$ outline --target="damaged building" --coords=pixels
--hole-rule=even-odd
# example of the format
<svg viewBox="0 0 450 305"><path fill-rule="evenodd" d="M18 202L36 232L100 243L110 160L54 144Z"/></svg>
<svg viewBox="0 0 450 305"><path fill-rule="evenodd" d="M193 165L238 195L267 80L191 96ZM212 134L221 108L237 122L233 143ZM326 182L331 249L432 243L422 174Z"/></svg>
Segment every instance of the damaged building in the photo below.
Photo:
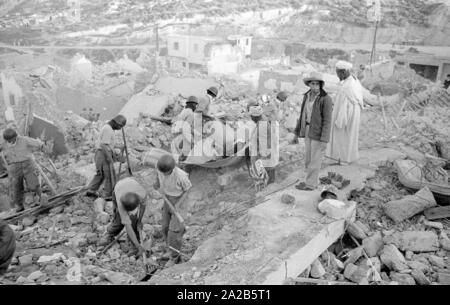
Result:
<svg viewBox="0 0 450 305"><path fill-rule="evenodd" d="M217 37L206 37L186 35L172 35L167 37L167 45L168 51L167 64L170 69L198 69L206 72L211 75L214 74L235 74L239 72L240 66L243 62L245 58L251 54L251 42L252 38L249 36L230 36L227 40Z"/></svg>

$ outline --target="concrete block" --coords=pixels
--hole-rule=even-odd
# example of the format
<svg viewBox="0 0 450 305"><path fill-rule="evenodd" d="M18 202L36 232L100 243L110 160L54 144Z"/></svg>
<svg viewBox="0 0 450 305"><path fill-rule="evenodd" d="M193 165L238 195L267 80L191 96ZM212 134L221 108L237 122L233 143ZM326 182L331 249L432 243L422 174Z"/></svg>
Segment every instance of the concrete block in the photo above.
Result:
<svg viewBox="0 0 450 305"><path fill-rule="evenodd" d="M405 258L395 245L385 245L381 252L380 258L382 263L387 266L390 270L392 270L400 272L405 270L408 269Z"/></svg>
<svg viewBox="0 0 450 305"><path fill-rule="evenodd" d="M363 239L362 244L363 245L364 249L369 257L375 257L382 248L384 244L381 232L376 233L370 237Z"/></svg>
<svg viewBox="0 0 450 305"><path fill-rule="evenodd" d="M406 231L404 232L398 232L384 238L384 242L387 244L393 244L397 246L400 250L405 251L409 250L415 252L433 252L439 250L439 243L438 236L434 232L428 231Z"/></svg>

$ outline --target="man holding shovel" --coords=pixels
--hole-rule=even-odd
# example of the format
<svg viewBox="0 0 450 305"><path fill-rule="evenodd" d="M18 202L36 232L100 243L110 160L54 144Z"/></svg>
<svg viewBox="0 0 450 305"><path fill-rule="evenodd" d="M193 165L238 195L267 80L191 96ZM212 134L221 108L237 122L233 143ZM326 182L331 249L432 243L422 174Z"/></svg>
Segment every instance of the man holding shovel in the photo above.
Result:
<svg viewBox="0 0 450 305"><path fill-rule="evenodd" d="M157 175L154 187L157 190L163 195L165 202L162 211L162 227L164 238L169 249L165 256L170 259L166 266L166 268L179 262L182 243L182 238L185 231L184 221L175 209L176 207L180 207L187 198L188 192L192 185L189 179L188 174L176 166L174 158L170 155L163 155L158 161L156 166L157 170Z"/></svg>
<svg viewBox="0 0 450 305"><path fill-rule="evenodd" d="M142 220L146 207L145 201L147 196L145 189L132 177L127 177L117 182L112 196L114 213L113 220L108 228L107 236L101 241L100 245L109 245L114 239L123 229L125 227L127 234L130 240L135 247L136 251L136 257L141 257L144 252L144 248L140 245L140 231L142 231Z"/></svg>

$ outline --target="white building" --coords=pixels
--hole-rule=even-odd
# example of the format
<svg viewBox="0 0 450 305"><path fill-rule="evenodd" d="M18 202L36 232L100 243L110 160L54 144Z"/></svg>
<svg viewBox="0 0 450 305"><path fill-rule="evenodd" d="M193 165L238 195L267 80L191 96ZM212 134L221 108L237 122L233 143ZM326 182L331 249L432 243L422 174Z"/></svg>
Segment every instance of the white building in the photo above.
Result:
<svg viewBox="0 0 450 305"><path fill-rule="evenodd" d="M239 68L245 57L245 52L251 51L246 45L246 39L239 37L231 42L218 37L191 36L189 35L170 35L167 40L168 52L168 66L173 69L187 69L195 67L207 69L208 74L227 74L238 73ZM248 44L251 45L251 39Z"/></svg>

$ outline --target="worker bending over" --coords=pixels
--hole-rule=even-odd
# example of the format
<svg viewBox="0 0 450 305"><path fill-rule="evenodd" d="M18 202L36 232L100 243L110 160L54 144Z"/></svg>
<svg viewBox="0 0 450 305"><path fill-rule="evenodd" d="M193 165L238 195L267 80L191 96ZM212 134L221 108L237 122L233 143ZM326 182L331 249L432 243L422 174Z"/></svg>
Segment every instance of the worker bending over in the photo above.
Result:
<svg viewBox="0 0 450 305"><path fill-rule="evenodd" d="M157 161L157 172L156 181L154 187L157 190L170 201L175 208L180 207L187 198L188 192L192 185L189 179L188 174L176 166L174 158L170 155L164 155ZM182 239L185 229L171 210L168 204L165 201L162 211L162 225L163 235L166 241L167 246L180 251L182 244ZM169 266L179 262L180 257L178 252L169 248L169 250L166 254L170 259L167 266Z"/></svg>
<svg viewBox="0 0 450 305"><path fill-rule="evenodd" d="M119 154L114 151L114 148L119 147L115 145L115 131L120 130L126 125L126 118L122 115L118 115L103 126L99 134L96 146L95 156L94 157L96 169L96 173L92 180L88 186L87 196L97 196L97 192L103 182L104 182L104 197L106 200L110 200L112 195L113 187L112 179L115 178L113 170L113 165L115 160L119 160Z"/></svg>
<svg viewBox="0 0 450 305"><path fill-rule="evenodd" d="M127 177L117 182L112 198L113 200L113 220L108 228L107 235L101 242L101 245L107 245L113 241L114 237L118 235L123 229L125 227L129 239L134 246L135 247L136 257L140 257L143 254L144 250L140 243L140 231L142 231L142 218L145 212L146 207L145 202L147 194L144 188L133 178Z"/></svg>
<svg viewBox="0 0 450 305"><path fill-rule="evenodd" d="M45 145L41 140L32 138L25 136L19 136L15 130L11 128L7 128L3 133L4 142L1 149L7 164L11 190L11 197L12 206L16 208L15 213L20 212L24 210L24 180L29 191L33 192L35 197L37 196L40 203L41 199L41 188L36 171L37 171L33 155L33 151L40 150L44 150Z"/></svg>

